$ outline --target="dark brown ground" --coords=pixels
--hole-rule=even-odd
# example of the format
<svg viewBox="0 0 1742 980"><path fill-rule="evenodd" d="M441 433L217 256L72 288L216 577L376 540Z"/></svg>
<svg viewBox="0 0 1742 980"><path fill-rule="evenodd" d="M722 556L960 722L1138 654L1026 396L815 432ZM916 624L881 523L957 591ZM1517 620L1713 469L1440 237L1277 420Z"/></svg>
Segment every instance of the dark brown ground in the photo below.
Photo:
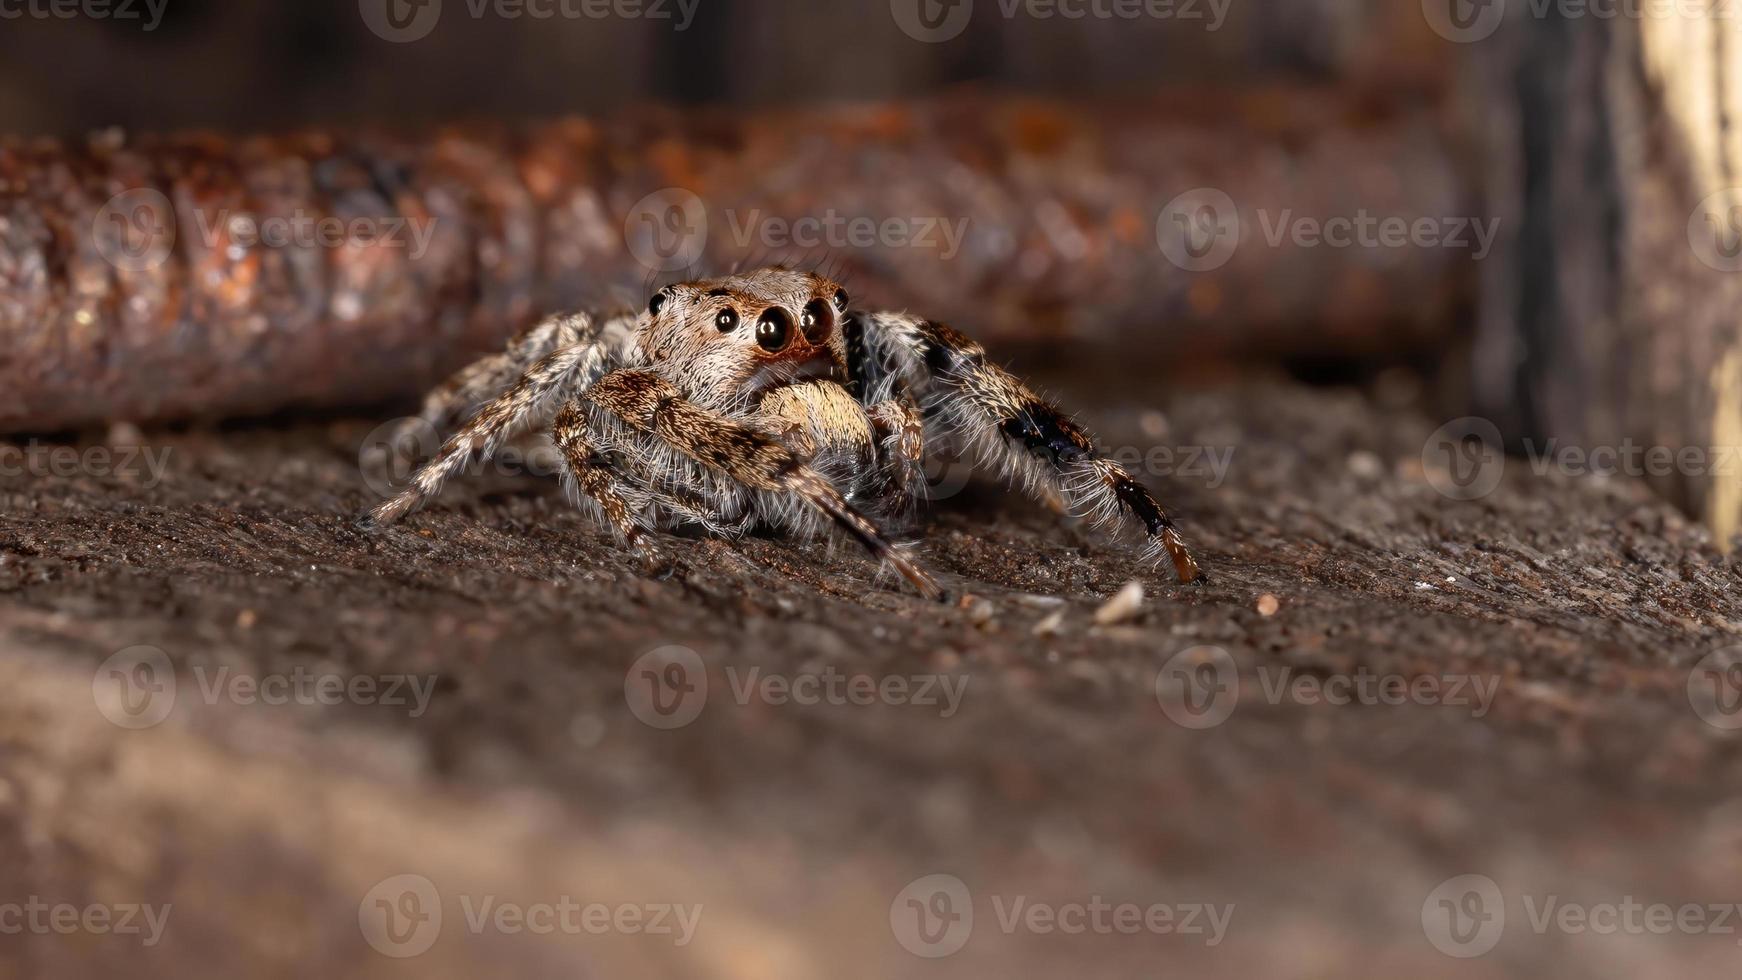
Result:
<svg viewBox="0 0 1742 980"><path fill-rule="evenodd" d="M1689 706L1693 665L1742 629L1737 572L1704 532L1630 482L1537 477L1515 459L1500 490L1478 503L1452 503L1426 481L1420 451L1435 422L1387 397L1254 382L1190 393L1058 378L1055 386L1112 445L1237 447L1226 485L1156 475L1215 582L1193 590L1133 564L1133 548L1062 525L1043 509L984 485L936 504L918 552L956 594L983 597L991 608L920 602L846 546L664 539L680 560L669 579L651 578L542 484L496 480L455 486L435 508L372 540L348 522L367 500L354 451L376 419L145 436L172 455L162 485L108 476L7 476L0 488L0 901L171 904L162 944L82 933L0 935L4 976L276 977L677 976L1735 976L1737 935L1536 933L1526 902L1737 902L1742 750ZM679 949L669 937L472 933L462 902L553 903L701 903L695 941ZM208 704L196 679L227 665L233 674L434 675L436 696L420 718L404 706ZM994 903L1233 903L1227 937L1005 933ZM959 713L917 705L737 703L730 679L751 667L790 677L816 671L967 678ZM1456 705L1270 704L1261 679L1285 665L1308 677L1472 675L1501 683L1490 713ZM1466 961L1439 954L1423 934L1422 903L1441 880L1469 872L1493 877L1505 895L1507 930L1493 953ZM1225 725L1197 732L1171 722L1155 695L1156 672L1178 651L1202 644L1227 649L1243 675L1240 704ZM176 711L161 726L132 732L107 722L93 700L93 671L118 649L159 646L178 669ZM670 732L641 724L625 704L625 670L646 650L688 646L708 664L710 695L698 721ZM413 959L386 958L364 942L358 908L377 881L403 872L427 877L440 891L444 924L434 949ZM953 957L921 960L895 941L890 904L910 880L956 874L974 897L973 938ZM1092 628L1093 610L1132 577L1151 595L1136 623ZM1032 628L1054 610L1033 596L1061 597L1062 633L1038 638Z"/></svg>

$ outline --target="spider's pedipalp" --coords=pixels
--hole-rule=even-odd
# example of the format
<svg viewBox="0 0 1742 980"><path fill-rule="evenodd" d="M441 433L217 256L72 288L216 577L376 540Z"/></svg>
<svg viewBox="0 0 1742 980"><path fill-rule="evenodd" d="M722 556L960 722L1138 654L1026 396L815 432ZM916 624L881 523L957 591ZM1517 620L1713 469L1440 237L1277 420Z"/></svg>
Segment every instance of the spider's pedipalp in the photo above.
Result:
<svg viewBox="0 0 1742 980"><path fill-rule="evenodd" d="M773 437L735 420L692 403L669 381L648 371L620 370L601 378L584 397L640 432L652 434L680 453L755 491L788 494L824 515L864 545L867 550L899 571L922 595L941 600L943 592L930 577L891 545L876 526L848 503L831 483Z"/></svg>
<svg viewBox="0 0 1742 980"><path fill-rule="evenodd" d="M1001 367L989 361L981 345L945 325L902 313L857 315L872 362L890 365L924 395L927 412L985 461L1037 496L1049 487L1063 493L1070 506L1091 522L1104 524L1126 514L1142 522L1154 548L1170 557L1181 582L1198 582L1205 578L1161 504L1122 465L1100 454L1089 435L1062 412Z"/></svg>
<svg viewBox="0 0 1742 980"><path fill-rule="evenodd" d="M896 516L903 515L924 498L928 490L924 474L925 442L923 414L911 395L904 391L901 395L869 407L868 412L878 443L878 456L884 481L880 489L885 511Z"/></svg>

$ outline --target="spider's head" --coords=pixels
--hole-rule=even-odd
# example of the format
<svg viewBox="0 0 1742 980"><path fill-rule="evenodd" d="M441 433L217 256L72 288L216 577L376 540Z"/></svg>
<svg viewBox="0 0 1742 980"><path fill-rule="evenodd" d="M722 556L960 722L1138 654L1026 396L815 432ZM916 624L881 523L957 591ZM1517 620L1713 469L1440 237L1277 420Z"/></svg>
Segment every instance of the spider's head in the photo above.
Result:
<svg viewBox="0 0 1742 980"><path fill-rule="evenodd" d="M771 390L802 381L826 379L845 382L846 347L840 324L847 308L847 295L838 284L821 275L772 267L744 274L667 286L654 293L641 328L642 348L661 371L682 385L694 401L715 408L755 404Z"/></svg>

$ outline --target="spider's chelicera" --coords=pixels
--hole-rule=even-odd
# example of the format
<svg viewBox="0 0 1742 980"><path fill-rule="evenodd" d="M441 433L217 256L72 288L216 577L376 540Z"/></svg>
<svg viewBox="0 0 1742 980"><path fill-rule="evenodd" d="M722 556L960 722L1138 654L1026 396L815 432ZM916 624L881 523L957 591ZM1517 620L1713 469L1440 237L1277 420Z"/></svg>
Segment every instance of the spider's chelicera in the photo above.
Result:
<svg viewBox="0 0 1742 980"><path fill-rule="evenodd" d="M477 361L431 392L418 416L404 421L390 440L390 451L406 454L426 425L452 434L403 491L366 517L369 525L391 524L433 496L475 457L489 457L519 433L546 430L562 452L564 485L579 504L637 548L650 549L646 532L688 524L731 535L760 524L811 537L842 528L929 598L943 595L931 577L890 544L877 523L903 520L926 488L922 470L927 443L949 441L1034 492L1062 496L1073 509L1099 524L1131 517L1143 526L1154 554L1170 556L1181 582L1203 577L1161 505L1121 465L1101 455L1083 429L986 356L980 345L943 324L904 314L854 311L840 286L818 274L775 268L661 288L643 312L596 319L584 314L554 316L513 339L504 352Z"/></svg>

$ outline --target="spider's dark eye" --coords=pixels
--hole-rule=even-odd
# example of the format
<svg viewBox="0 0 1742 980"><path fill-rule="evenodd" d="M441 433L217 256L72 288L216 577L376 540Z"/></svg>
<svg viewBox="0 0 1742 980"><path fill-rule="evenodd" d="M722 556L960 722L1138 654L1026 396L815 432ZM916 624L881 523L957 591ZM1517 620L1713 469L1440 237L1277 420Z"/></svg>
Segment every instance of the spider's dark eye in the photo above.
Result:
<svg viewBox="0 0 1742 980"><path fill-rule="evenodd" d="M833 298L835 310L844 314L847 310L850 302L849 297L845 290L837 290Z"/></svg>
<svg viewBox="0 0 1742 980"><path fill-rule="evenodd" d="M649 302L648 311L650 314L657 317L662 309L670 298L669 294L662 290L654 294Z"/></svg>
<svg viewBox="0 0 1742 980"><path fill-rule="evenodd" d="M715 321L716 328L722 333L734 330L739 325L739 316L735 310L728 308L718 314Z"/></svg>
<svg viewBox="0 0 1742 980"><path fill-rule="evenodd" d="M767 351L778 352L786 346L791 332L791 324L790 319L785 312L777 308L771 308L762 315L756 326L756 338L759 345Z"/></svg>
<svg viewBox="0 0 1742 980"><path fill-rule="evenodd" d="M800 323L801 329L806 340L813 345L820 345L827 341L835 319L835 311L823 300L817 299L808 304L802 313Z"/></svg>

